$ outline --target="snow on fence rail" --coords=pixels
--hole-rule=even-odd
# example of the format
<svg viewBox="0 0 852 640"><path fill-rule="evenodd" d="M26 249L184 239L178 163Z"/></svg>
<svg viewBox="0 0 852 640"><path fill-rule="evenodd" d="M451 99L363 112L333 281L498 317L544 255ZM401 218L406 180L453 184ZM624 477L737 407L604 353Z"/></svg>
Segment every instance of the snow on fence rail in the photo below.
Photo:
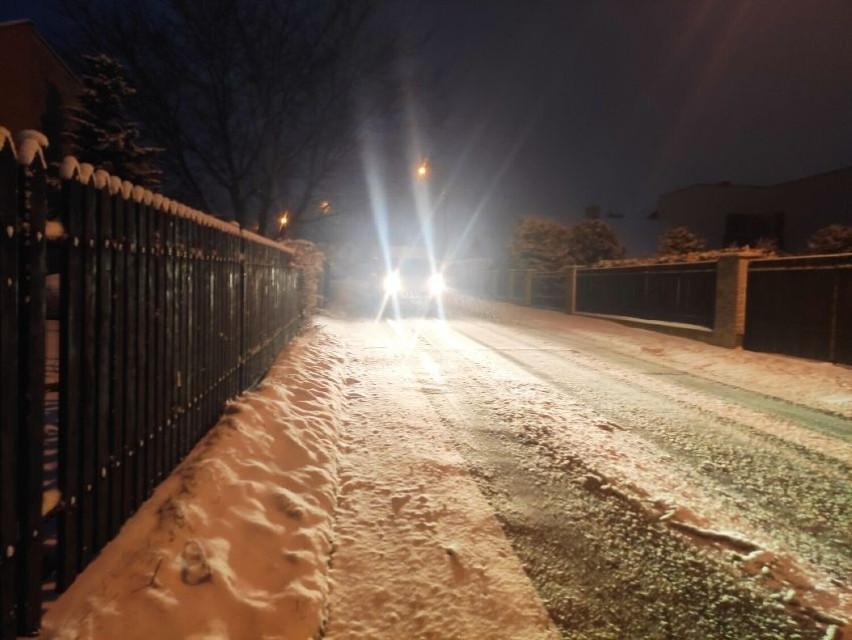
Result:
<svg viewBox="0 0 852 640"><path fill-rule="evenodd" d="M282 347L297 333L303 313L299 305L300 276L288 252L275 243L68 158L60 168L57 220L48 221L48 187L42 150L48 141L36 131L21 132L14 143L7 129L0 129L0 389L0 640L38 632L42 606L42 576L55 575L57 591L63 591L217 419L224 402L258 381ZM45 470L45 285L48 263L56 265L60 281L58 453L56 467L59 495L43 513Z"/></svg>

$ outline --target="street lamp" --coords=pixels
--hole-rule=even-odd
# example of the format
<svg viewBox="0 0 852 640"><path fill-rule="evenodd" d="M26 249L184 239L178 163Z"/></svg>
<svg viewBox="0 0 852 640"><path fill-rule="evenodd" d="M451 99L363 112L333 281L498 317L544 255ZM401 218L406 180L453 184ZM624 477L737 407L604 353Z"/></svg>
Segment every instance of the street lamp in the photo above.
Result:
<svg viewBox="0 0 852 640"><path fill-rule="evenodd" d="M416 175L418 180L422 180L426 178L429 172L428 162L424 159L418 166L416 170Z"/></svg>
<svg viewBox="0 0 852 640"><path fill-rule="evenodd" d="M447 218L448 214L447 207L449 185L442 179L443 185L436 200L429 204L430 211L428 217L433 229L433 248L436 260L440 258L441 263L447 259L449 225ZM426 157L416 166L415 177L417 181L426 183L423 188L426 192L431 191L428 185L429 182L434 183L431 165Z"/></svg>

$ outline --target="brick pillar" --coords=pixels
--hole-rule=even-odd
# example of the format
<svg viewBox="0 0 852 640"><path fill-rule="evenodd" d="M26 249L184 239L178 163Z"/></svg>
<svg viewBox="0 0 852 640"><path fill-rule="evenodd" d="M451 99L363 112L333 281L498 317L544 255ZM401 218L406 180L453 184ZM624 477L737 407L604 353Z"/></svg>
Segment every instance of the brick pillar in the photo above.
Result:
<svg viewBox="0 0 852 640"><path fill-rule="evenodd" d="M713 342L719 345L732 348L742 346L745 328L746 292L749 257L737 254L733 254L720 257L717 263L715 318L713 336Z"/></svg>
<svg viewBox="0 0 852 640"><path fill-rule="evenodd" d="M576 309L576 295L577 273L577 266L571 266L566 273L565 282L566 289L565 308L565 312L569 314L574 314Z"/></svg>
<svg viewBox="0 0 852 640"><path fill-rule="evenodd" d="M533 290L533 280L535 271L530 270L524 271L524 304L528 306L532 306Z"/></svg>

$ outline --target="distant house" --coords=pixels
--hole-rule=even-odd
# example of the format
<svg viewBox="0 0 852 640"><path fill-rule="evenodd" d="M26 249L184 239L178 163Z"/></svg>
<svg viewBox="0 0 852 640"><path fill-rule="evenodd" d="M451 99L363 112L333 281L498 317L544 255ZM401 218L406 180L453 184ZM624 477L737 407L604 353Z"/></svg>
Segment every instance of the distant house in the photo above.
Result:
<svg viewBox="0 0 852 640"><path fill-rule="evenodd" d="M47 156L54 159L61 158L64 151L60 133L65 130L65 108L74 104L82 88L81 83L72 70L41 36L31 20L20 20L0 23L0 125L14 132L24 129L37 129L46 134L51 143Z"/></svg>
<svg viewBox="0 0 852 640"><path fill-rule="evenodd" d="M727 183L694 185L659 195L656 216L669 227L684 226L705 238L709 247L720 248L734 244L754 246L761 238L776 240L780 249L793 252L805 249L809 238L817 230L830 224L852 224L852 166L830 172L768 186L742 185Z"/></svg>

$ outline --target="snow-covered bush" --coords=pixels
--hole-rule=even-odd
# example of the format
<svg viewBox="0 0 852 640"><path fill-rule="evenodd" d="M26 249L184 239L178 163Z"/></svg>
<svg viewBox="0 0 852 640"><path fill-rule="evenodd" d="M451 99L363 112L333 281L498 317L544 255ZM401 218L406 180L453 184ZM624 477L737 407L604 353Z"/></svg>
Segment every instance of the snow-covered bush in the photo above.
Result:
<svg viewBox="0 0 852 640"><path fill-rule="evenodd" d="M603 260L622 258L625 250L611 226L602 220L588 219L570 227L549 219L534 217L524 217L518 222L511 245L511 263L514 268L531 269L542 272L562 270L574 264L591 265Z"/></svg>
<svg viewBox="0 0 852 640"><path fill-rule="evenodd" d="M613 228L603 220L595 219L587 219L571 227L568 242L568 252L574 263L582 265L590 265L595 264L602 260L608 260L622 258L625 253L624 247L617 237Z"/></svg>
<svg viewBox="0 0 852 640"><path fill-rule="evenodd" d="M556 271L571 265L572 261L568 251L571 230L567 227L552 220L536 217L523 217L517 224L510 249L512 267L522 269L532 269L540 271Z"/></svg>
<svg viewBox="0 0 852 640"><path fill-rule="evenodd" d="M310 241L302 239L286 239L280 243L290 251L293 257L293 265L301 269L303 276L303 285L300 291L300 305L307 315L313 313L320 304L321 293L320 288L322 284L324 264L324 254L317 245Z"/></svg>
<svg viewBox="0 0 852 640"><path fill-rule="evenodd" d="M839 224L832 224L820 229L813 234L808 243L808 248L811 252L821 254L844 253L852 253L852 226Z"/></svg>
<svg viewBox="0 0 852 640"><path fill-rule="evenodd" d="M666 230L660 237L658 243L658 254L667 256L691 253L700 251L704 248L706 244L705 240L685 227L680 226Z"/></svg>

